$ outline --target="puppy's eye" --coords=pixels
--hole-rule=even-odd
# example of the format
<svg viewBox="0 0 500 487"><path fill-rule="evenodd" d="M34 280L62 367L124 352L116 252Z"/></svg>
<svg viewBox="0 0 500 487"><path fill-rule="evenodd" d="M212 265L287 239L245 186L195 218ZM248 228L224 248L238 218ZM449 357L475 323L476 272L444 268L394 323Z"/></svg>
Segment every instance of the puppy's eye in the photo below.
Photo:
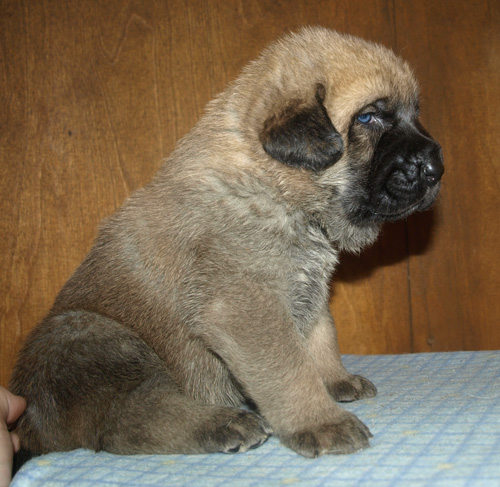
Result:
<svg viewBox="0 0 500 487"><path fill-rule="evenodd" d="M375 117L373 113L365 113L357 116L357 120L361 123L364 124L368 124L373 122Z"/></svg>

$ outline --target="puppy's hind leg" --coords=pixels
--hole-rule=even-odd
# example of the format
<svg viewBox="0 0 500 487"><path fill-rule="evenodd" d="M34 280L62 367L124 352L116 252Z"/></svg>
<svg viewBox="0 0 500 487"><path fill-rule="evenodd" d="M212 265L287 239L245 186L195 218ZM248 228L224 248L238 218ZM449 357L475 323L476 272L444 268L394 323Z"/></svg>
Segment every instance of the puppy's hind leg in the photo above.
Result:
<svg viewBox="0 0 500 487"><path fill-rule="evenodd" d="M259 445L267 438L268 434L264 421L253 413L237 409L200 403L183 394L172 379L166 365L146 343L132 331L113 320L98 314L84 311L72 311L49 317L34 330L20 354L11 383L11 390L27 398L28 408L17 425L23 448L35 454L75 449L81 447L123 454L150 453L198 453L243 451Z"/></svg>
<svg viewBox="0 0 500 487"><path fill-rule="evenodd" d="M267 438L270 432L264 420L252 412L235 408L202 404L180 393L172 391L172 388L164 383L163 378L157 378L144 383L120 403L115 404L108 414L109 421L102 439L102 449L110 452L122 454L167 453L210 453L217 452L232 453L243 452L260 446Z"/></svg>

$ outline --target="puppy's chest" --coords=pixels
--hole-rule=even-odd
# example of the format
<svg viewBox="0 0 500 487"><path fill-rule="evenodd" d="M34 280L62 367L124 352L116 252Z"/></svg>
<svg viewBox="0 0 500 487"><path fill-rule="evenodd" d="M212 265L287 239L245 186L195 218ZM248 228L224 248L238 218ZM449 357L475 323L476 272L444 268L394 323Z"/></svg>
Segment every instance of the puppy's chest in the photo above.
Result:
<svg viewBox="0 0 500 487"><path fill-rule="evenodd" d="M309 227L300 232L291 248L291 257L290 261L291 279L289 286L289 301L292 315L300 332L306 334L314 323L322 309L326 305L329 295L329 285L331 276L337 262L336 251L332 248L319 228Z"/></svg>

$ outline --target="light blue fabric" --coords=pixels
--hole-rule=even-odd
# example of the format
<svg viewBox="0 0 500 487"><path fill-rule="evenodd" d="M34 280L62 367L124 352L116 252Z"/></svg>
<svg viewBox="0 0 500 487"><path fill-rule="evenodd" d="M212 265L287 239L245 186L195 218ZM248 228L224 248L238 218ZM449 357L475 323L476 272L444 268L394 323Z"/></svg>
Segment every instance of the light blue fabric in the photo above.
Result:
<svg viewBox="0 0 500 487"><path fill-rule="evenodd" d="M369 449L352 455L326 456L316 459L305 459L282 446L274 437L260 448L243 454L229 455L222 454L187 456L118 456L81 450L38 457L27 463L15 477L12 487L110 486L217 487L337 486L342 487L500 487L500 351L374 356L345 356L344 361L349 371L363 375L375 382L379 392L376 398L343 405L359 416L370 428L374 436Z"/></svg>

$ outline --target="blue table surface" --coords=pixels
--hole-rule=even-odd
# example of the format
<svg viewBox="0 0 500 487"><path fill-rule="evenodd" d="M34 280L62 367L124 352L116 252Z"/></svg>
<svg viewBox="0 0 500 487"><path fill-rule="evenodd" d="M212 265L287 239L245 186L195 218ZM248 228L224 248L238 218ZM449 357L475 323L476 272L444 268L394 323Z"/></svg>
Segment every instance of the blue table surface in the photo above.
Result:
<svg viewBox="0 0 500 487"><path fill-rule="evenodd" d="M423 486L442 487L500 487L500 351L398 355L360 356L344 356L344 363L351 372L364 375L375 383L378 389L378 397L344 405L369 426L374 436L369 449L350 455L326 456L315 459L305 459L282 446L275 437L259 448L242 454L123 456L80 450L37 457L26 463L11 483L12 487L115 486L266 487L276 486L403 487Z"/></svg>

